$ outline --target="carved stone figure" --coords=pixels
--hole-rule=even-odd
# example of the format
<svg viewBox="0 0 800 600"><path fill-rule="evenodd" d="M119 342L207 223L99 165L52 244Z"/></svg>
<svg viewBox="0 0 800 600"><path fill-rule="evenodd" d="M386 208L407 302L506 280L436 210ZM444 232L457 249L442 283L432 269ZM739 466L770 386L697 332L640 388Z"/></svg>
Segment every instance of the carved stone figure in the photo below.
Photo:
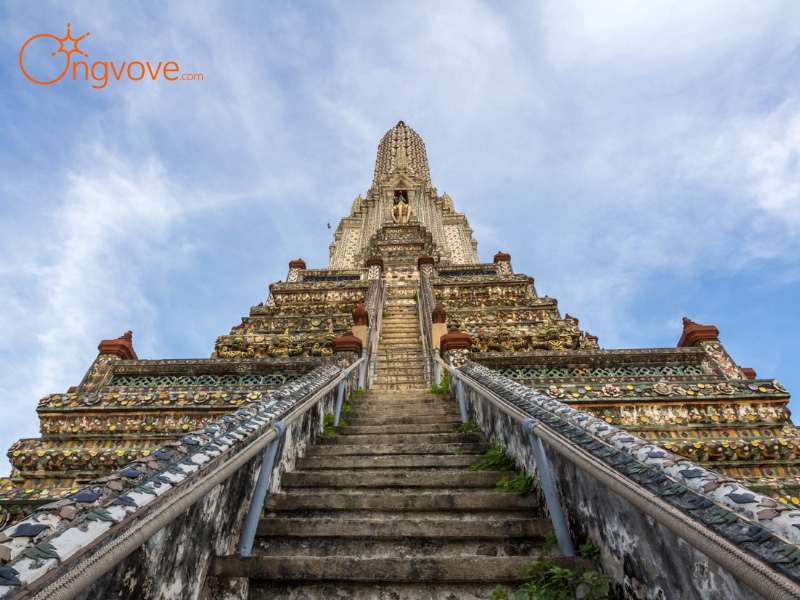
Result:
<svg viewBox="0 0 800 600"><path fill-rule="evenodd" d="M399 196L394 199L394 205L391 214L394 223L408 223L414 212L406 198L402 196Z"/></svg>

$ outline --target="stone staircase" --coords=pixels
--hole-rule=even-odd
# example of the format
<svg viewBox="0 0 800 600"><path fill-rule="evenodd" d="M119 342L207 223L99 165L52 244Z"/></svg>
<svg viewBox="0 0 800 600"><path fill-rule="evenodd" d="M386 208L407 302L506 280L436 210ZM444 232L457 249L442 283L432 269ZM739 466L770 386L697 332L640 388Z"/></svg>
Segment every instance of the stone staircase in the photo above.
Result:
<svg viewBox="0 0 800 600"><path fill-rule="evenodd" d="M373 385L373 389L408 389L425 385L425 364L421 341L419 320L416 305L410 294L414 289L406 286L390 286L386 290L386 315L382 320L381 337L378 348L378 363Z"/></svg>
<svg viewBox="0 0 800 600"><path fill-rule="evenodd" d="M351 403L352 411L341 413L349 425L337 428L338 437L320 437L305 457L298 459L295 471L282 475L282 492L268 497L251 558L220 557L213 568L217 575L249 578L249 599L381 599L410 600L442 598L461 599L490 598L496 584L520 582L524 567L543 552L543 538L550 529L549 521L543 520L535 497L496 493L492 488L502 476L513 477L514 473L468 471L468 466L480 461L487 448L479 435L452 432L460 422L457 406L447 397L412 390L367 392ZM576 566L580 559L559 559L562 566Z"/></svg>

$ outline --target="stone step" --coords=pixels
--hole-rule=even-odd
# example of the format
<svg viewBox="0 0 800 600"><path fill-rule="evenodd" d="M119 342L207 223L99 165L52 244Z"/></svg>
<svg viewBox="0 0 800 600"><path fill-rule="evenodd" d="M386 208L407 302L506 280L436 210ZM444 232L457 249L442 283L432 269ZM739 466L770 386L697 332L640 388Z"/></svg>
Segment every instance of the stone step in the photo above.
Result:
<svg viewBox="0 0 800 600"><path fill-rule="evenodd" d="M422 342L419 336L404 335L386 339L379 344L378 351L378 360L381 360L392 354L396 357L401 357L404 359L413 359L411 358L421 359L425 358L423 351Z"/></svg>
<svg viewBox="0 0 800 600"><path fill-rule="evenodd" d="M349 425L345 427L337 427L333 429L337 434L348 436L408 434L453 433L453 431L460 423L460 418L458 422L442 423L438 422L417 424L396 424L374 425ZM387 440L381 443L395 443Z"/></svg>
<svg viewBox="0 0 800 600"><path fill-rule="evenodd" d="M385 469L359 469L357 470L315 471L309 470L285 473L282 477L282 484L286 487L365 488L459 488L464 487L493 489L502 476L511 479L518 474L514 472L456 471L444 469L434 469L414 471L396 471Z"/></svg>
<svg viewBox="0 0 800 600"><path fill-rule="evenodd" d="M452 413L444 415L416 415L398 416L350 417L345 419L349 426L358 427L369 426L400 425L434 424L449 423L453 423L457 425L461 423L460 413Z"/></svg>
<svg viewBox="0 0 800 600"><path fill-rule="evenodd" d="M456 415L460 414L458 404L449 402L448 403L408 406L360 406L354 407L352 403L348 405L352 410L346 412L351 418L397 417L416 416L435 416Z"/></svg>
<svg viewBox="0 0 800 600"><path fill-rule="evenodd" d="M364 445L335 445L313 446L308 449L307 457L318 456L349 456L408 455L456 455L456 453L473 454L484 454L489 448L489 444L473 443L443 443L441 444L386 444Z"/></svg>
<svg viewBox="0 0 800 600"><path fill-rule="evenodd" d="M316 442L318 446L337 445L359 445L424 444L481 443L482 436L475 434L461 434L449 432L418 432L419 428L412 426L413 432L394 431L390 433L385 432L356 434L351 432L345 433L350 427L335 428L340 432L338 436L318 438ZM428 427L437 427L436 424Z"/></svg>
<svg viewBox="0 0 800 600"><path fill-rule="evenodd" d="M398 391L408 389L417 389L420 385L420 381L414 380L416 381L398 382L394 382L376 383L374 386L375 389L384 390L393 390ZM424 386L424 379L423 384Z"/></svg>
<svg viewBox="0 0 800 600"><path fill-rule="evenodd" d="M534 494L523 495L490 491L484 491L462 494L440 493L412 491L404 492L396 490L377 492L362 489L357 492L324 491L320 492L304 489L299 492L285 492L268 495L265 505L265 511L345 510L384 511L440 511L444 510L463 511L484 511L525 510L538 509L539 505L537 498Z"/></svg>
<svg viewBox="0 0 800 600"><path fill-rule="evenodd" d="M403 469L436 468L449 468L468 467L481 461L484 456L479 454L473 455L389 455L367 456L317 456L298 458L296 464L296 469L329 470L343 469L380 468Z"/></svg>
<svg viewBox="0 0 800 600"><path fill-rule="evenodd" d="M527 556L530 561L542 554L542 540L538 538L520 538L475 540L428 537L385 539L368 537L364 538L315 537L312 543L308 540L291 536L275 536L273 537L256 537L253 547L253 554L263 556L354 556L391 557L398 559L405 559L414 557L435 556L469 557L474 556Z"/></svg>
<svg viewBox="0 0 800 600"><path fill-rule="evenodd" d="M411 368L421 371L425 369L425 359L419 355L419 357L412 355L408 357L402 357L396 353L392 354L385 353L378 358L378 371L383 371L397 369L404 369Z"/></svg>
<svg viewBox="0 0 800 600"><path fill-rule="evenodd" d="M375 389L392 390L397 390L415 388L426 385L425 377L421 375L416 377L398 378L381 378L380 380L376 379L374 382Z"/></svg>
<svg viewBox="0 0 800 600"><path fill-rule="evenodd" d="M414 582L379 582L375 583L342 581L305 582L287 581L254 581L249 584L248 600L296 600L300 598L304 600L431 600L435 599L464 600L485 600L492 597L496 583L515 584L515 581L495 582L440 583L428 582L424 585Z"/></svg>
<svg viewBox="0 0 800 600"><path fill-rule="evenodd" d="M417 375L419 376L399 377L383 377L374 381L375 389L402 389L414 387L415 388L425 384L425 379L423 375Z"/></svg>
<svg viewBox="0 0 800 600"><path fill-rule="evenodd" d="M381 333L381 339L379 343L384 344L388 344L403 340L421 340L419 332L420 331L409 328L398 329L394 328L384 328Z"/></svg>
<svg viewBox="0 0 800 600"><path fill-rule="evenodd" d="M447 583L454 582L483 582L491 584L524 581L524 569L531 561L531 557L418 557L402 560L394 558L368 558L343 556L321 557L226 556L214 558L209 575L221 577L248 577L252 581L291 581L295 582L344 581L351 583L364 582L413 582L417 584L425 582ZM561 559L555 561L565 568L579 568L587 562L582 559ZM330 596L326 596L347 598L352 596ZM386 596L372 596L377 598Z"/></svg>
<svg viewBox="0 0 800 600"><path fill-rule="evenodd" d="M391 358L398 360L424 360L424 354L421 352L422 348L418 337L392 340L390 344L379 345L378 352L378 358L379 362Z"/></svg>
<svg viewBox="0 0 800 600"><path fill-rule="evenodd" d="M395 362L389 361L384 361L376 371L375 376L376 380L390 379L400 377L401 375L407 378L410 376L416 376L421 379L426 371L422 365L412 366L400 361Z"/></svg>
<svg viewBox="0 0 800 600"><path fill-rule="evenodd" d="M488 539L529 538L544 537L550 530L550 522L542 519L524 519L516 518L463 520L455 516L451 518L404 518L390 519L368 518L343 518L338 516L314 518L281 516L276 518L268 517L259 520L257 535L266 537L272 536L316 537L321 536L389 538L435 537L441 539Z"/></svg>
<svg viewBox="0 0 800 600"><path fill-rule="evenodd" d="M411 402L422 400L433 400L444 395L430 393L428 390L422 390L415 392L410 391L402 392L389 392L373 390L369 390L353 398L359 402L392 401L400 403Z"/></svg>
<svg viewBox="0 0 800 600"><path fill-rule="evenodd" d="M420 381L412 381L410 382L396 382L392 383L388 382L384 383L377 383L374 385L375 389L388 390L400 390L416 388L420 385Z"/></svg>
<svg viewBox="0 0 800 600"><path fill-rule="evenodd" d="M416 398L407 400L389 397L373 397L365 398L363 397L352 400L347 404L355 410L369 410L383 408L390 410L401 410L405 408L410 410L419 409L426 407L445 407L455 403L449 395L439 394L434 394L427 392L425 395L421 394Z"/></svg>
<svg viewBox="0 0 800 600"><path fill-rule="evenodd" d="M376 372L402 372L408 369L412 369L416 371L424 371L426 367L426 360L420 356L411 355L408 357L403 357L396 353L392 355L383 354L378 359Z"/></svg>

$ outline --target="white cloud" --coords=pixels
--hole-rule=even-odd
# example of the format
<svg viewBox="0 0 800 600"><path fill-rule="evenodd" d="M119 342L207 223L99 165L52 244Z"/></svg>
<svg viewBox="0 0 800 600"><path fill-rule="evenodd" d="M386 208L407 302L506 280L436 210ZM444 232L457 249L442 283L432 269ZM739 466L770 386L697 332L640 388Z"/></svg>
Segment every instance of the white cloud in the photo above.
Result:
<svg viewBox="0 0 800 600"><path fill-rule="evenodd" d="M660 77L666 74L672 80L692 77L744 53L755 53L763 42L765 31L788 32L799 17L789 2L758 3L722 0L703 2L660 0L645 2L619 0L601 3L577 0L544 2L541 13L550 58L557 68L599 69L594 80L623 74L641 76Z"/></svg>
<svg viewBox="0 0 800 600"><path fill-rule="evenodd" d="M12 257L3 270L0 300L4 308L4 338L0 351L6 366L0 403L14 427L5 431L1 446L8 447L16 436L33 436L38 428L34 409L40 396L77 384L94 358L99 340L117 337L130 327L146 330L154 308L149 302L143 279L149 270L162 270L180 259L186 248L170 236L182 216L174 187L155 157L138 164L126 163L99 147L81 147L82 162L93 165L87 169L71 171L64 179L65 186L60 207L50 214L42 214L28 226L36 230L35 237L24 231L4 242L6 254Z"/></svg>
<svg viewBox="0 0 800 600"><path fill-rule="evenodd" d="M714 145L714 152L709 161L711 169L718 170L726 177L731 193L739 186L751 210L755 209L772 218L787 225L793 233L800 233L800 98L793 98L784 102L773 111L760 115L746 115L731 120L719 134Z"/></svg>

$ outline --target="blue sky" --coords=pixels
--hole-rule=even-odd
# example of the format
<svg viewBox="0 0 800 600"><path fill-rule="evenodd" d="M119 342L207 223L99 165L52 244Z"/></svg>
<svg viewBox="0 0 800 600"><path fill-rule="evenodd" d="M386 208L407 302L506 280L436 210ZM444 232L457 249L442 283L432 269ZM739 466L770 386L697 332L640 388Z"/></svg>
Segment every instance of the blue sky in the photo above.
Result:
<svg viewBox="0 0 800 600"><path fill-rule="evenodd" d="M467 214L485 262L499 250L511 252L514 269L536 278L538 292L552 296L607 348L672 347L680 337L682 316L720 328L720 339L737 362L800 391L798 305L800 301L800 6L795 2L529 2L277 2L8 2L0 4L0 126L0 408L5 416L0 438L3 453L16 438L37 436L36 404L41 397L78 383L95 356L98 342L132 330L139 358L209 357L215 340L268 295L268 283L285 278L288 261L302 256L312 268L325 267L334 226L371 182L377 145L383 134L402 118L426 141L433 183ZM203 73L204 81L111 81L101 90L68 78L45 87L27 81L18 67L19 48L34 33L63 35L68 21L75 37L92 32L80 45L89 61L177 61L182 73ZM43 45L31 54L31 69L53 69Z"/></svg>

